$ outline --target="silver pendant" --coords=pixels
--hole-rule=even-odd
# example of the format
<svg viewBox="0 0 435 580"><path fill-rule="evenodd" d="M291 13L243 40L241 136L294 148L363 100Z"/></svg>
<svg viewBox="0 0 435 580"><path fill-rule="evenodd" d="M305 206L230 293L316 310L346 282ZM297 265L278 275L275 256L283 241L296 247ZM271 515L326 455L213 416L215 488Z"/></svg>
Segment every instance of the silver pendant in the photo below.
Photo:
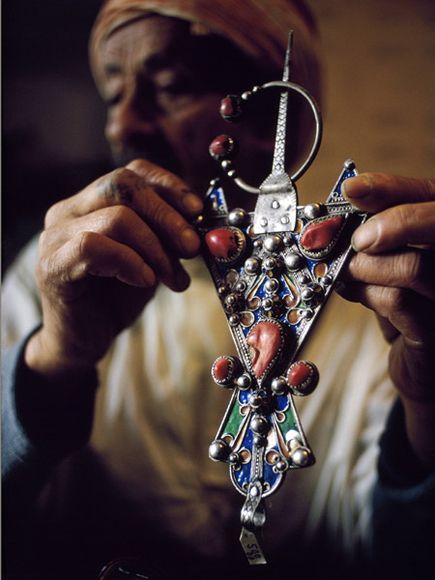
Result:
<svg viewBox="0 0 435 580"><path fill-rule="evenodd" d="M249 185L238 176L230 158L235 144L231 137L219 136L210 145L210 153L220 161L223 169L244 191L258 195L255 211L250 213L241 208L228 210L224 192L218 179L213 180L207 193L205 211L196 224L203 241L204 256L226 315L239 357L222 355L212 365L212 376L219 386L232 391L230 404L208 452L212 460L227 462L234 487L245 497L241 512L242 531L240 541L250 564L267 563L256 536L266 521L265 499L278 489L288 471L313 465L315 459L296 412L292 396L306 396L313 392L320 377L314 362L298 359L298 355L333 288L335 282L351 250L350 242L353 231L367 218L342 197L341 186L344 180L357 174L354 163L347 160L332 191L323 204L299 205L295 182L310 166L320 146L322 127L320 112L314 100L305 89L289 81L292 35L290 31L282 81L271 82L238 96L228 96L222 102L221 112L230 120L240 114L244 102L252 98L259 98L264 90L275 87L281 88L276 137L271 173L258 188ZM285 172L285 144L288 91L295 91L304 97L313 112L316 127L313 145L303 165L291 176Z"/></svg>

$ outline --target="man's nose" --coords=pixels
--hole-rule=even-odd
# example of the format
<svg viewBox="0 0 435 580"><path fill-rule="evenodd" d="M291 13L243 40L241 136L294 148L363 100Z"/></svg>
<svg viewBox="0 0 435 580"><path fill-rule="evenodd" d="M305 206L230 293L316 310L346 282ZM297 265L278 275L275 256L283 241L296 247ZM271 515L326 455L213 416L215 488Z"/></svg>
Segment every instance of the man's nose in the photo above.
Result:
<svg viewBox="0 0 435 580"><path fill-rule="evenodd" d="M155 135L158 131L157 122L157 118L152 106L146 103L139 103L136 97L129 98L127 97L112 106L108 112L108 116L105 131L106 137L112 147L116 149L125 146L132 146L140 140Z"/></svg>

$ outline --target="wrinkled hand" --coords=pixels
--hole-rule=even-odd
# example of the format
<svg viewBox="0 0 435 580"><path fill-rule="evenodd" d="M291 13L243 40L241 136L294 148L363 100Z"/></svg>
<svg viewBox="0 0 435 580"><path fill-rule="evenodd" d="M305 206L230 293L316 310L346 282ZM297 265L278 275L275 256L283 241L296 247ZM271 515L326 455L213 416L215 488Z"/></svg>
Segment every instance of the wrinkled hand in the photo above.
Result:
<svg viewBox="0 0 435 580"><path fill-rule="evenodd" d="M391 377L404 403L410 440L422 460L435 465L435 181L366 173L345 181L345 195L355 206L374 215L354 233L352 244L357 253L350 261L344 288L340 293L352 301L358 301L377 313L384 335L391 344L389 367Z"/></svg>
<svg viewBox="0 0 435 580"><path fill-rule="evenodd" d="M153 294L157 284L161 282L177 292L187 288L190 279L178 260L191 257L198 253L200 245L199 237L188 222L202 210L202 203L178 177L144 160L137 160L102 177L77 194L52 206L46 215L44 232L40 236L37 278L42 300L43 324L41 329L29 342L26 352L26 361L30 367L49 376L89 370L105 354L115 336L134 321Z"/></svg>

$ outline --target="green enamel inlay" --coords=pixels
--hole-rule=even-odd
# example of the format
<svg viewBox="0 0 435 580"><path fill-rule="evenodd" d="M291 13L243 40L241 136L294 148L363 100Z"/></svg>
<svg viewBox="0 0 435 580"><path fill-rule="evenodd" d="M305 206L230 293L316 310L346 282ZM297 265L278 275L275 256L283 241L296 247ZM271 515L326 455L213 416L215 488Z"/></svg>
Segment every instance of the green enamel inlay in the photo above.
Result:
<svg viewBox="0 0 435 580"><path fill-rule="evenodd" d="M240 413L240 405L236 398L235 400L233 406L227 420L224 425L221 431L221 434L230 434L235 438L239 432L240 426L244 418Z"/></svg>
<svg viewBox="0 0 435 580"><path fill-rule="evenodd" d="M293 412L292 411L291 407L289 407L285 413L285 420L281 423L279 423L279 426L284 436L286 435L288 431L293 430L298 430L298 428L296 420Z"/></svg>

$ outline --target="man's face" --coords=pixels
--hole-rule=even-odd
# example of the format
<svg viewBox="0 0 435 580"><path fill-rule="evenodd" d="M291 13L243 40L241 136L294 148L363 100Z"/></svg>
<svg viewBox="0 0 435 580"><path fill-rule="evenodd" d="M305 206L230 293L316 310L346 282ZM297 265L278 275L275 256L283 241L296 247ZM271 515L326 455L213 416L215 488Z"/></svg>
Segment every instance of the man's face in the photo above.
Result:
<svg viewBox="0 0 435 580"><path fill-rule="evenodd" d="M221 98L228 92L249 89L253 83L252 67L246 66L236 49L224 47L225 54L219 54L219 41L213 36L200 38L191 36L188 23L174 19L157 16L150 16L128 24L113 33L104 46L102 56L105 74L102 90L108 109L106 132L114 157L118 164L124 164L135 158L145 158L168 169L181 176L199 193L205 189L209 180L219 173L216 162L209 158L208 147L213 138L228 131L232 135L241 139L249 152L256 155L257 160L246 164L247 171L251 167L251 176L245 174L247 179L253 178L263 151L269 150L270 140L260 139L249 129L230 127L220 117L218 111ZM234 57L228 54L228 50L234 50Z"/></svg>

